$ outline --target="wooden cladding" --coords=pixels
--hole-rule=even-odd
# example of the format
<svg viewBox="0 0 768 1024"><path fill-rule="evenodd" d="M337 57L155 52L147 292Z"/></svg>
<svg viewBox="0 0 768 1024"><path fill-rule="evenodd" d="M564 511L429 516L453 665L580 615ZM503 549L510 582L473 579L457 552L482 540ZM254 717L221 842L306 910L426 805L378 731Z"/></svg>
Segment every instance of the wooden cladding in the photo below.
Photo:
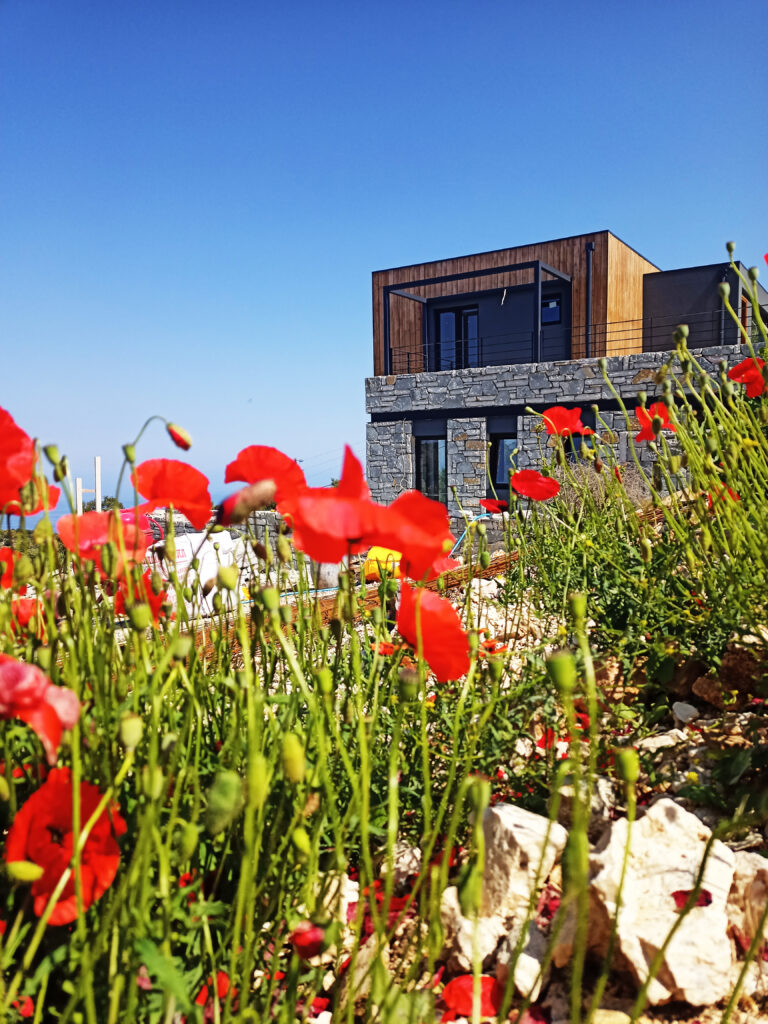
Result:
<svg viewBox="0 0 768 1024"><path fill-rule="evenodd" d="M434 284L409 285L413 282L456 274L464 274L538 260L571 277L572 359L585 356L587 262L586 243L594 242L592 273L592 324L601 326L592 332L591 356L623 353L626 334L618 324L642 317L642 275L658 269L606 230L597 233L375 272L373 276L374 376L385 373L384 288L391 285L422 300L534 284L534 270L507 271ZM396 372L420 372L423 368L425 302L390 293L389 332L392 350L397 352ZM638 351L642 348L642 330L640 336Z"/></svg>

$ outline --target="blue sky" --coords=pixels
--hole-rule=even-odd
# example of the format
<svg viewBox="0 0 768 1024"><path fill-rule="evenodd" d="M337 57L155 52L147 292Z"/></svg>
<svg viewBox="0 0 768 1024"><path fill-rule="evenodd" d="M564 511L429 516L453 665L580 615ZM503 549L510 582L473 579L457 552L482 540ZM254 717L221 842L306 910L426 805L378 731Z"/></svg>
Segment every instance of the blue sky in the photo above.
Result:
<svg viewBox="0 0 768 1024"><path fill-rule="evenodd" d="M765 189L766 8L763 0L620 3L422 0L384 4L295 1L284 6L244 0L0 0L0 402L32 436L59 443L78 475L90 476L94 453L103 458L105 491L115 484L122 443L131 440L147 416L157 412L186 426L196 441L187 458L210 476L214 495L222 495L224 466L248 443L274 444L303 461L311 481L322 485L337 475L345 442L364 456L364 378L372 372L371 274L372 270L608 228L664 269L720 261L731 237L743 262L755 265L768 247ZM139 458L180 455L156 424L139 446Z"/></svg>

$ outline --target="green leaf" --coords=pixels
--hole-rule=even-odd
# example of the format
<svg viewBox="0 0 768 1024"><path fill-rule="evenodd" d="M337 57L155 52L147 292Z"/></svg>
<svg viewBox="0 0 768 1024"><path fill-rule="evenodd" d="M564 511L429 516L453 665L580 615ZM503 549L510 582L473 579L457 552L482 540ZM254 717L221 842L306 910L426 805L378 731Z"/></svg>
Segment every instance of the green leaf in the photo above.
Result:
<svg viewBox="0 0 768 1024"><path fill-rule="evenodd" d="M188 1011L192 1009L184 980L173 961L164 956L150 939L142 938L135 941L134 946L151 976L158 984L163 989L174 996L180 1009Z"/></svg>

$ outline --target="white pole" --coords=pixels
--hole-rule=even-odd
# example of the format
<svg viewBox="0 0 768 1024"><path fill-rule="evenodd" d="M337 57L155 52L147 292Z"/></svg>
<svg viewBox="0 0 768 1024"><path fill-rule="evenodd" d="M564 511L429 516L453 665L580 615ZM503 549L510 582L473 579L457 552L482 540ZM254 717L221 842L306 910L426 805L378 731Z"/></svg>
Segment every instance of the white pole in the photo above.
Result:
<svg viewBox="0 0 768 1024"><path fill-rule="evenodd" d="M101 457L97 455L94 459L95 487L95 507L97 512L102 512L102 498L101 475Z"/></svg>
<svg viewBox="0 0 768 1024"><path fill-rule="evenodd" d="M83 482L81 477L76 477L76 504L77 514L80 515L83 513Z"/></svg>

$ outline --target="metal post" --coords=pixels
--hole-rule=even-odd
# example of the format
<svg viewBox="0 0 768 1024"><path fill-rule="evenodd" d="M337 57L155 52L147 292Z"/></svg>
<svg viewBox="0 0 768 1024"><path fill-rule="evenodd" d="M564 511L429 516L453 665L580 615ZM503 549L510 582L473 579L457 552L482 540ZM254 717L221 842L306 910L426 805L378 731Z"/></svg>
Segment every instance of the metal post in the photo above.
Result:
<svg viewBox="0 0 768 1024"><path fill-rule="evenodd" d="M541 271L540 262L537 260L534 270L534 294L535 308L534 312L535 348L535 362L542 362L542 334L541 311L542 290Z"/></svg>
<svg viewBox="0 0 768 1024"><path fill-rule="evenodd" d="M587 359L591 354L591 332L592 310L592 288L593 266L593 254L595 247L594 242L589 242L585 244L587 264L586 269L586 315L585 338L585 353Z"/></svg>
<svg viewBox="0 0 768 1024"><path fill-rule="evenodd" d="M391 375L391 357L390 334L390 292L389 288L385 288L383 292L384 350L384 371L385 375Z"/></svg>
<svg viewBox="0 0 768 1024"><path fill-rule="evenodd" d="M102 512L102 495L101 472L101 457L97 455L94 458L94 468L95 480L94 484L95 492L95 508L97 512Z"/></svg>
<svg viewBox="0 0 768 1024"><path fill-rule="evenodd" d="M82 478L77 477L75 482L76 486L76 510L78 515L83 515L83 493Z"/></svg>

